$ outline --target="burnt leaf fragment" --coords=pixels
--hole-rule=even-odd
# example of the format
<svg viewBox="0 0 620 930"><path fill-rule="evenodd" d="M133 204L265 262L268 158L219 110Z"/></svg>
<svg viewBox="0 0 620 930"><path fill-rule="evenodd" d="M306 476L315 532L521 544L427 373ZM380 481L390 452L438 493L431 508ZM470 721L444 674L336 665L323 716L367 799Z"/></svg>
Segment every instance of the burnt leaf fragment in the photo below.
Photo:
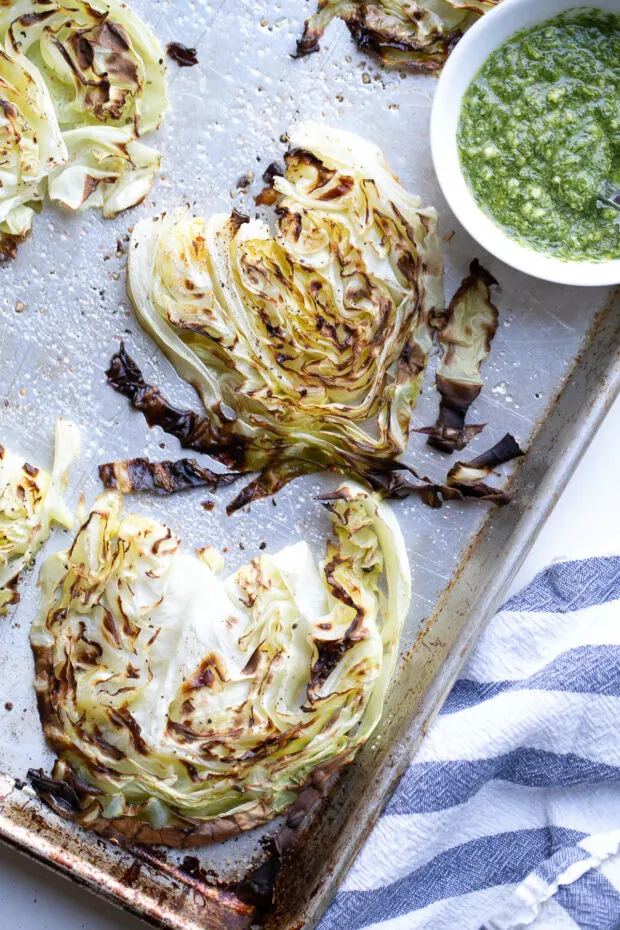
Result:
<svg viewBox="0 0 620 930"><path fill-rule="evenodd" d="M49 803L55 802L51 805L55 808L59 805L71 812L78 812L81 808L80 798L72 786L67 782L46 775L43 769L29 769L28 778L37 794Z"/></svg>
<svg viewBox="0 0 620 930"><path fill-rule="evenodd" d="M198 64L197 52L195 48L188 47L178 42L171 42L166 45L166 51L169 57L181 67L191 67Z"/></svg>
<svg viewBox="0 0 620 930"><path fill-rule="evenodd" d="M271 206L275 205L279 198L278 192L274 186L275 178L284 176L285 170L279 163L274 161L267 167L262 176L265 186L255 198L255 205Z"/></svg>
<svg viewBox="0 0 620 930"><path fill-rule="evenodd" d="M8 232L0 232L0 265L14 259L17 253L19 247L25 240L28 236L29 232L23 235L15 235Z"/></svg>
<svg viewBox="0 0 620 930"><path fill-rule="evenodd" d="M383 471L372 474L369 478L372 488L381 492L385 498L390 499L402 500L412 496L417 496L424 504L435 509L440 508L443 502L441 487L427 478L421 478L412 468L404 468L388 472Z"/></svg>
<svg viewBox="0 0 620 930"><path fill-rule="evenodd" d="M512 496L511 492L495 488L485 483L484 479L493 473L494 469L519 457L525 455L513 436L508 433L490 449L468 462L456 462L448 472L446 490L459 496L455 499L468 499L483 500L499 505L510 503Z"/></svg>
<svg viewBox="0 0 620 930"><path fill-rule="evenodd" d="M263 173L262 177L265 184L272 186L276 177L282 177L285 173L285 169L280 163L273 161L268 166Z"/></svg>
<svg viewBox="0 0 620 930"><path fill-rule="evenodd" d="M468 462L456 462L449 471L447 480L449 485L455 487L466 485L474 486L490 475L494 469L525 454L511 434L507 433L501 440L490 449Z"/></svg>
<svg viewBox="0 0 620 930"><path fill-rule="evenodd" d="M483 482L468 483L452 480L448 485L442 488L442 493L445 500L457 500L461 501L472 500L477 500L501 506L509 504L512 500L513 496L510 492L495 488Z"/></svg>
<svg viewBox="0 0 620 930"><path fill-rule="evenodd" d="M256 206L274 206L279 198L278 192L276 190L273 186L267 185L255 196L254 201Z"/></svg>
<svg viewBox="0 0 620 930"><path fill-rule="evenodd" d="M448 404L444 404L442 399L437 423L433 426L414 429L414 432L429 436L428 444L440 451L451 454L456 451L462 451L474 437L483 431L487 423L462 425L462 413L451 408Z"/></svg>
<svg viewBox="0 0 620 930"><path fill-rule="evenodd" d="M497 444L468 463L458 462L449 470L445 484L435 482L427 477L420 476L414 469L401 463L397 463L397 467L389 471L384 469L367 476L369 482L374 489L381 492L387 499L404 499L413 495L418 497L428 506L439 509L445 501L463 501L474 500L501 505L511 503L512 493L487 485L484 481L493 471L497 467L525 454L511 434L506 434ZM324 501L333 499L329 494L318 499Z"/></svg>
<svg viewBox="0 0 620 930"><path fill-rule="evenodd" d="M240 477L237 473L229 473L219 474L201 466L193 459L184 458L174 461L163 461L155 462L143 457L107 463L99 465L99 476L106 488L119 490L125 494L134 492L153 491L166 495L190 488L199 487L207 487L211 490L230 485Z"/></svg>
<svg viewBox="0 0 620 930"><path fill-rule="evenodd" d="M443 355L436 374L436 384L441 396L439 414L435 426L416 430L429 436L428 444L440 451L450 454L463 449L473 437L483 429L485 424L465 425L467 413L483 387L480 369L489 352L498 324L498 310L491 301L491 287L498 283L475 259L470 266L470 273L462 282L452 299L439 329L439 342L443 350Z"/></svg>
<svg viewBox="0 0 620 930"><path fill-rule="evenodd" d="M375 483L378 490L382 482L384 497L391 499L404 499L410 496L416 496L427 506L438 509L447 501L461 501L476 500L501 505L507 504L512 499L510 495L502 491L480 483L473 485L455 482L440 483L434 482L427 478L420 479L415 473L406 472L395 472L385 481L383 476Z"/></svg>
<svg viewBox="0 0 620 930"><path fill-rule="evenodd" d="M208 454L228 467L243 468L244 460L243 444L238 436L212 426L211 420L192 411L179 409L168 402L159 389L146 383L138 366L125 349L123 342L120 349L112 358L106 374L108 384L115 390L127 397L134 409L141 411L150 427L158 426L167 433L176 437L184 448Z"/></svg>

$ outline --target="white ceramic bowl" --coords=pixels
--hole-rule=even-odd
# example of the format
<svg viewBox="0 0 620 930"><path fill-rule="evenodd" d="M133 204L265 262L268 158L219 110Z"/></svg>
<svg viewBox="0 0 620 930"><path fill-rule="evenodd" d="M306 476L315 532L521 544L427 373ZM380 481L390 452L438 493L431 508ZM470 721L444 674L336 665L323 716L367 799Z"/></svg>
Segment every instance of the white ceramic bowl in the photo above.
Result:
<svg viewBox="0 0 620 930"><path fill-rule="evenodd" d="M432 155L437 178L447 201L460 223L488 251L509 265L535 277L562 284L595 286L620 284L620 259L600 263L565 261L548 256L522 245L507 236L477 205L462 174L456 138L463 96L470 83L492 51L519 30L554 17L571 8L588 7L620 14L620 0L504 0L498 7L481 17L459 42L448 60L438 81L432 111L430 132Z"/></svg>

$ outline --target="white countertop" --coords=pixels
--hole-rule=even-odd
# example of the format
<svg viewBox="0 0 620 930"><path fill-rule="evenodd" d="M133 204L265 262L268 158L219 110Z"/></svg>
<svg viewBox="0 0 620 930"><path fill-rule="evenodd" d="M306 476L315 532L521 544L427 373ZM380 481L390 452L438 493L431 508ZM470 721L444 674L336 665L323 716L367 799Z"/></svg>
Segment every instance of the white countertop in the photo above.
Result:
<svg viewBox="0 0 620 930"><path fill-rule="evenodd" d="M524 586L542 567L557 558L574 558L620 552L620 530L617 523L620 510L620 482L617 477L620 458L620 398L612 409L521 569L513 588ZM0 845L0 926L9 930L140 930L145 924L126 915L20 855Z"/></svg>

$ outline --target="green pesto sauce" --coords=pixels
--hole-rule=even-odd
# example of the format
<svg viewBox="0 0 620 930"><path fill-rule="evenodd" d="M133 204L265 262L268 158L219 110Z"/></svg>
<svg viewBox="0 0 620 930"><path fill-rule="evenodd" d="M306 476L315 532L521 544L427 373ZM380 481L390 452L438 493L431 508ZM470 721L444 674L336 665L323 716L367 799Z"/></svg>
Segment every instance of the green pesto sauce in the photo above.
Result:
<svg viewBox="0 0 620 930"><path fill-rule="evenodd" d="M493 52L467 90L463 101L458 136L461 165L477 203L509 236L534 249L564 260L603 261L620 257L620 215L597 198L601 183L606 179L620 187L620 17L582 7L517 34Z"/></svg>

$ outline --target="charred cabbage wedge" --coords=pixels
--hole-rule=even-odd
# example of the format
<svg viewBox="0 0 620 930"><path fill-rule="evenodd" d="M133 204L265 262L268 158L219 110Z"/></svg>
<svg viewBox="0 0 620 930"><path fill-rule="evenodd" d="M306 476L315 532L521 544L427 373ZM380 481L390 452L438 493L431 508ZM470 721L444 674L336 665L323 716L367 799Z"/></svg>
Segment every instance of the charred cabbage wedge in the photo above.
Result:
<svg viewBox="0 0 620 930"><path fill-rule="evenodd" d="M211 842L266 822L291 805L310 774L328 776L350 760L378 723L395 664L400 633L410 601L410 578L403 538L389 508L359 486L345 484L326 502L333 519L333 535L319 568L303 541L272 555L264 553L223 581L216 574L219 558L210 548L191 555L167 527L135 514L120 518L120 495L110 492L100 497L70 548L49 558L40 573L44 607L32 629L39 707L48 743L59 755L52 778L35 773L33 779L41 795L63 816L105 834L142 842L184 846Z"/></svg>
<svg viewBox="0 0 620 930"><path fill-rule="evenodd" d="M239 470L262 473L238 499L237 506L274 491L297 475L332 468L366 479L375 471L390 470L407 444L412 409L418 396L433 338L433 319L443 311L443 273L435 211L424 207L395 180L380 150L357 136L306 123L293 132L284 176L273 179L279 196L275 237L264 222L220 214L207 221L182 211L136 224L129 252L128 287L139 321L160 345L181 376L196 386L208 413L192 446ZM134 401L140 390L111 369L110 382ZM142 390L142 410L149 401Z"/></svg>
<svg viewBox="0 0 620 930"><path fill-rule="evenodd" d="M50 474L26 462L0 445L0 614L6 612L7 606L18 601L19 597L16 587L19 574L31 561L41 545L48 538L52 524L57 523L67 528L73 526L73 519L63 500L63 492L67 481L69 468L79 449L79 435L75 426L67 421L60 420L56 428L55 455L53 468Z"/></svg>
<svg viewBox="0 0 620 930"><path fill-rule="evenodd" d="M317 12L306 21L304 32L297 45L297 57L318 51L324 32L334 18L340 18L345 22L353 38L361 50L375 54L385 67L402 71L429 72L440 69L457 41L479 16L495 7L501 0L423 0L419 3L413 0L319 0Z"/></svg>
<svg viewBox="0 0 620 930"><path fill-rule="evenodd" d="M32 210L28 205L41 200L46 188L51 198L74 210L99 206L108 217L138 203L149 190L160 163L160 154L140 140L159 127L166 104L165 73L162 48L144 23L120 0L16 0L0 6L0 81L0 181L0 231L17 239L26 237L32 223Z"/></svg>

